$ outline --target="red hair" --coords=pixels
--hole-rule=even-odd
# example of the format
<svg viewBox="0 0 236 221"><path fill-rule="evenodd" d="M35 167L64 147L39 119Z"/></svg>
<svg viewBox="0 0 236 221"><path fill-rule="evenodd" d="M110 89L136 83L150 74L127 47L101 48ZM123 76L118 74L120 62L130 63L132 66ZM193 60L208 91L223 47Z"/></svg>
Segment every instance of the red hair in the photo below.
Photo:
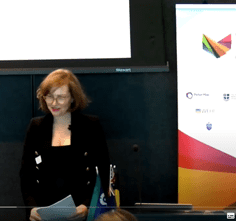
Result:
<svg viewBox="0 0 236 221"><path fill-rule="evenodd" d="M74 112L77 108L81 110L87 107L90 102L91 102L86 95L78 79L70 70L64 69L57 69L49 74L42 82L38 88L37 91L37 97L39 100L40 106L39 108L43 111L47 113L51 113L50 112L44 99L43 96L46 96L50 91L52 87L60 87L66 85L69 87L69 91L71 95L71 96L74 100L69 109L70 112Z"/></svg>

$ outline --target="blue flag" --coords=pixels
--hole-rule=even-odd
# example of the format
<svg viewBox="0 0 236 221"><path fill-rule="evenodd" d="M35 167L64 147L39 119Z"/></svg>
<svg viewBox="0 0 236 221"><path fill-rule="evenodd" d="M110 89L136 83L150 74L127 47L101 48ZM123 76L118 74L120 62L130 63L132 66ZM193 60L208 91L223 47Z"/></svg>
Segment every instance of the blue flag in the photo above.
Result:
<svg viewBox="0 0 236 221"><path fill-rule="evenodd" d="M115 198L112 194L110 195L112 196L107 199L105 196L103 189L101 185L101 182L99 174L97 173L96 181L92 197L88 214L87 221L92 221L96 219L100 214L104 213L116 208Z"/></svg>

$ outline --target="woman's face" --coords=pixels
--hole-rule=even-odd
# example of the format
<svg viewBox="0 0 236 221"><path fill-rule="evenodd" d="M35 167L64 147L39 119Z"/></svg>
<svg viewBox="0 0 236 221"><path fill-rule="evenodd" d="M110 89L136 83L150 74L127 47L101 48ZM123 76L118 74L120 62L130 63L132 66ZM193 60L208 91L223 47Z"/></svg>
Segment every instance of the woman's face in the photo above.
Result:
<svg viewBox="0 0 236 221"><path fill-rule="evenodd" d="M54 98L53 102L47 102L47 98L46 101L46 103L48 108L54 117L55 116L62 116L67 113L67 112L71 105L71 102L73 102L73 99L70 94L68 85L65 85L61 87L52 87L49 93L46 97L53 98ZM62 101L64 102L59 102Z"/></svg>

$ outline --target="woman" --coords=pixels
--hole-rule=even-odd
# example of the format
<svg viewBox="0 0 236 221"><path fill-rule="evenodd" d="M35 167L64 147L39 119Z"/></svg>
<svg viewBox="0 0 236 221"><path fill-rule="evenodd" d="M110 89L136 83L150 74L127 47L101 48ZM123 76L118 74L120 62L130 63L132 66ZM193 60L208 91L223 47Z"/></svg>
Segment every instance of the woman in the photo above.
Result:
<svg viewBox="0 0 236 221"><path fill-rule="evenodd" d="M37 91L37 98L39 99L40 107L47 115L43 117L36 117L31 120L26 135L20 173L21 183L21 189L25 205L29 207L26 212L27 220L42 220L37 212L37 207L48 206L53 204L71 194L76 206L76 214L70 218L72 220L81 217L86 217L90 203L96 179L96 173L95 166L97 166L100 174L102 185L107 198L108 197L109 181L109 156L104 134L98 119L94 117L81 114L80 111L88 106L89 101L83 91L79 81L71 71L63 69L58 69L49 74L40 85Z"/></svg>

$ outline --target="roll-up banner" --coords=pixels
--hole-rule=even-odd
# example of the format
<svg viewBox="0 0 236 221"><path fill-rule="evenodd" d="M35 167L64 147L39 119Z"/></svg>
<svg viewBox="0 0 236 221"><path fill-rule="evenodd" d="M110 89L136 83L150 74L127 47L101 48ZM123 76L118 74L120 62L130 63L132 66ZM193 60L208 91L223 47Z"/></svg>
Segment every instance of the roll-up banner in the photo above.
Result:
<svg viewBox="0 0 236 221"><path fill-rule="evenodd" d="M236 205L236 54L235 50L236 30L236 4L176 4L177 61L178 87L178 203L192 204L196 210L208 209L217 210Z"/></svg>

